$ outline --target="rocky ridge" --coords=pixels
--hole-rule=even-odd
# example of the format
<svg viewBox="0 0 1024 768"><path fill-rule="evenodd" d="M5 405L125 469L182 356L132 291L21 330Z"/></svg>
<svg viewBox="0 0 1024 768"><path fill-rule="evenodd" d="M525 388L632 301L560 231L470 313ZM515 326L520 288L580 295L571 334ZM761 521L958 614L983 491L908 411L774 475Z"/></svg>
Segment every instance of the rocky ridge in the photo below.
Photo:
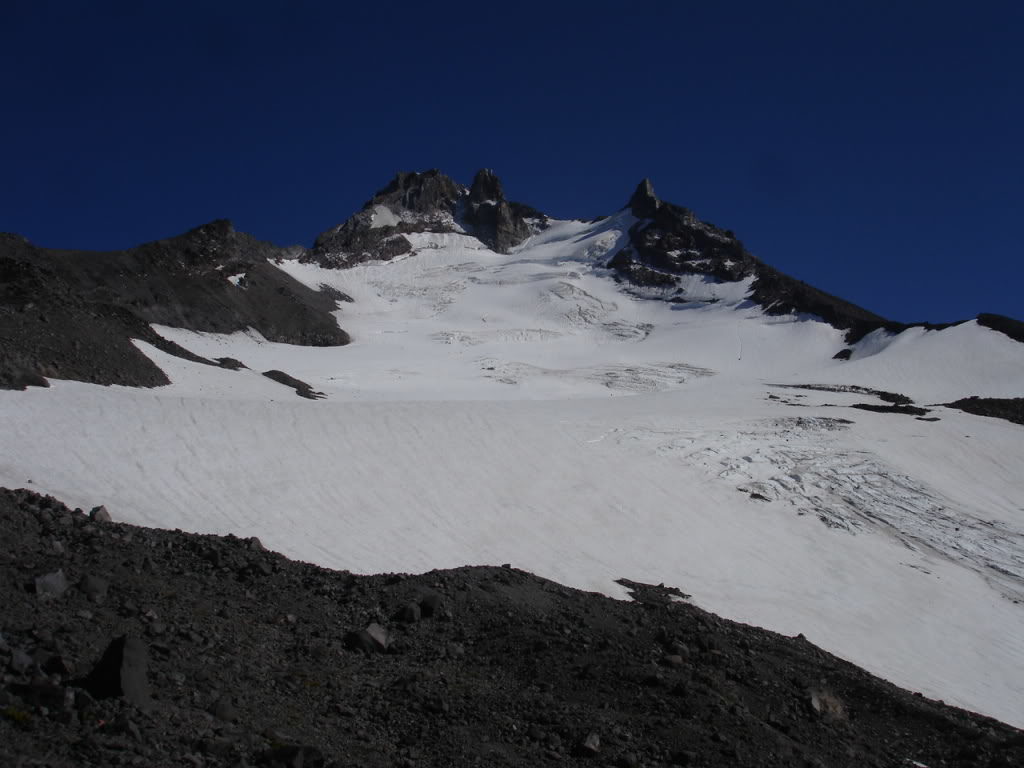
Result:
<svg viewBox="0 0 1024 768"><path fill-rule="evenodd" d="M311 290L274 265L291 258L344 269L369 260L389 260L413 251L413 233L457 233L474 237L494 250L505 254L548 225L549 217L531 207L507 200L498 176L486 169L479 171L468 189L437 170L399 174L345 222L319 235L312 248L274 246L235 230L229 221L217 220L178 236L120 251L92 252L40 248L17 235L0 234L0 389L46 384L48 378L149 387L168 384L166 374L135 346L141 340L173 355L215 366L224 361L204 360L161 337L151 326L157 324L208 332L229 333L253 328L270 341L317 346L344 345L351 340L334 315L350 298L329 289ZM934 329L947 326L893 322L790 277L754 258L732 232L700 220L691 210L659 200L649 180L642 181L625 207L639 220L630 228L628 244L608 258L606 266L617 279L636 290L655 288L643 295L675 302L690 302L680 279L691 274L715 283L752 278L750 299L771 314L805 313L843 329L850 344L877 328L896 333L915 325ZM981 314L977 322L1024 342L1024 323L1000 315Z"/></svg>
<svg viewBox="0 0 1024 768"><path fill-rule="evenodd" d="M0 388L22 388L27 384L45 384L44 377L133 386L157 386L169 383L165 374L131 342L142 340L168 353L215 366L220 362L203 359L162 338L150 325L159 324L211 332L229 333L253 328L271 341L318 346L344 345L350 340L333 316L339 297L329 292L311 290L272 265L269 260L294 256L294 251L273 246L236 231L228 221L215 221L179 236L113 252L64 251L40 248L17 236L0 235Z"/></svg>
<svg viewBox="0 0 1024 768"><path fill-rule="evenodd" d="M0 764L15 766L363 766L667 766L1012 766L1024 761L1024 732L901 690L816 648L809 642L722 620L687 603L679 589L621 581L635 597L631 603L570 589L508 566L463 568L426 573L361 576L290 561L251 539L197 535L117 524L101 506L88 515L34 492L0 490L0 591Z"/></svg>
<svg viewBox="0 0 1024 768"><path fill-rule="evenodd" d="M879 328L896 334L913 326L939 330L957 324L909 323L895 322L813 287L762 262L747 251L731 230L724 230L700 219L689 209L660 200L648 178L638 185L626 208L639 220L629 231L630 243L613 256L608 265L621 279L633 285L661 289L669 301L688 301L680 282L682 275L699 275L714 282L730 282L753 277L750 300L762 306L769 315L803 313L816 316L838 329L846 330L846 342L852 344ZM999 315L981 314L977 322L1020 341L1024 336L1019 322Z"/></svg>
<svg viewBox="0 0 1024 768"><path fill-rule="evenodd" d="M499 178L489 168L478 171L469 189L435 169L420 173L399 173L386 187L379 191L355 214L343 223L321 234L303 258L331 268L341 268L372 260L389 260L411 251L413 246L405 235L411 233L463 233L472 235L497 252L505 253L544 226L547 217L528 206L506 200Z"/></svg>

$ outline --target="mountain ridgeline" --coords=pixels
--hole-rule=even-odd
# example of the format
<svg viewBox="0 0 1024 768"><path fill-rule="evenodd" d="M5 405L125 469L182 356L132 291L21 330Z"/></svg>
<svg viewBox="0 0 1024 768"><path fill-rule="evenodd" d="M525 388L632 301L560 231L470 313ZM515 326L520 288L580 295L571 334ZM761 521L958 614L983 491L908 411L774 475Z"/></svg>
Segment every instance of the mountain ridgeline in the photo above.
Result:
<svg viewBox="0 0 1024 768"><path fill-rule="evenodd" d="M0 389L46 384L48 378L149 387L168 384L167 376L134 342L144 342L166 353L213 366L231 366L234 361L202 359L161 336L151 324L222 333L253 329L271 341L310 346L338 346L351 341L333 314L351 298L331 289L311 290L274 265L291 258L338 270L369 261L387 261L414 252L410 233L457 233L473 237L497 253L508 253L549 226L549 216L527 205L507 200L498 177L487 169L479 171L468 188L436 170L399 174L347 220L317 236L312 248L275 246L235 230L229 222L220 219L177 236L121 251L97 252L41 248L17 235L0 234ZM733 234L699 219L691 210L659 200L649 180L642 181L624 209L634 217L625 246L605 256L608 273L628 290L643 290L645 296L676 302L688 302L682 278L693 274L717 283L752 278L749 298L770 314L802 313L816 316L844 332L851 345L878 328L897 333L911 326L886 319L782 273L753 257ZM1024 323L1002 316L982 314L977 322L1024 342Z"/></svg>

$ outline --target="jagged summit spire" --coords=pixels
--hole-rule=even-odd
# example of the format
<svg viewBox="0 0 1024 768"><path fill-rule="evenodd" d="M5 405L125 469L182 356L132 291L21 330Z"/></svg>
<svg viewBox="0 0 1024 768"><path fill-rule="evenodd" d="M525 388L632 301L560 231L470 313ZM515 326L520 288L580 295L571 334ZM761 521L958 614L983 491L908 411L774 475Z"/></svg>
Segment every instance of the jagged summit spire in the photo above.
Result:
<svg viewBox="0 0 1024 768"><path fill-rule="evenodd" d="M656 195L654 191L653 185L649 178L644 178L638 185L631 198L628 205L633 215L639 218L651 218L660 206L661 202Z"/></svg>
<svg viewBox="0 0 1024 768"><path fill-rule="evenodd" d="M499 179L492 169L481 169L475 174L469 194L469 203L480 203L488 201L495 202L504 200L504 193Z"/></svg>
<svg viewBox="0 0 1024 768"><path fill-rule="evenodd" d="M430 214L440 210L446 210L461 196L463 188L448 176L436 169L420 172L398 172L387 186L380 190L364 205L364 210L383 204L392 209L402 209L421 214Z"/></svg>
<svg viewBox="0 0 1024 768"><path fill-rule="evenodd" d="M506 253L528 237L548 219L544 214L529 207L506 199L500 180L493 170L485 168L476 172L470 189L436 169L420 172L400 172L356 213L344 222L321 234L315 241L311 258L331 267L347 266L369 260L387 260L411 251L414 246L405 235L426 232L433 233L450 232L471 235L499 253Z"/></svg>

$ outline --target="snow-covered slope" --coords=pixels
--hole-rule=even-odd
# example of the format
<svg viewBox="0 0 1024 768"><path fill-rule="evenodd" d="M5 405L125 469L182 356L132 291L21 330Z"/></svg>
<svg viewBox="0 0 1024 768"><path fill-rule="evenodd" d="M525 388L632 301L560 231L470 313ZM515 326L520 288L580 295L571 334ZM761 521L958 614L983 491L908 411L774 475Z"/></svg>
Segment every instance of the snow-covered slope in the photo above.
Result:
<svg viewBox="0 0 1024 768"><path fill-rule="evenodd" d="M266 342L257 332L213 335L157 326L158 333L203 358L236 358L249 368L235 371L195 363L137 343L174 383L151 391L54 381L51 388L0 393L5 439L0 447L0 485L33 487L84 507L103 502L117 520L258 537L271 548L328 566L366 572L506 562L567 584L625 597L615 578L675 584L712 611L812 641L898 684L1024 726L1024 505L1024 434L1019 426L942 408L931 410L938 421L852 409L854 403L882 403L870 394L780 385L848 385L899 392L927 405L970 395L1021 396L1024 346L974 322L939 331L874 332L854 345L850 361L832 359L846 345L842 332L810 316L770 315L747 299L752 283L691 275L683 283L688 301L658 301L660 289L619 284L604 265L627 242L631 211L594 223L556 222L503 255L460 233L407 233L412 249L388 262L366 261L343 271L287 259L276 266L309 288L328 286L355 300L339 304L338 321L353 338L349 346L313 348ZM259 373L280 369L328 396L309 402Z"/></svg>

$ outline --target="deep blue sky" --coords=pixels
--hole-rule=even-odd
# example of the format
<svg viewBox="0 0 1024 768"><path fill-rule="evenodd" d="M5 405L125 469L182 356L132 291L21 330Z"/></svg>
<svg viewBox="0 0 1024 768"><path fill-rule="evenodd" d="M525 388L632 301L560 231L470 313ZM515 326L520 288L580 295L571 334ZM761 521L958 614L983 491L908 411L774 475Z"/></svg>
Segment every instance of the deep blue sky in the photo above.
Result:
<svg viewBox="0 0 1024 768"><path fill-rule="evenodd" d="M310 243L317 233L345 219L397 171L438 167L467 184L478 167L495 168L510 196L560 217L591 217L623 206L639 179L650 175L660 196L736 232L755 255L801 279L895 319L946 321L992 311L1024 318L1024 2L861 1L841 3L676 1L499 3L192 2L0 0L0 231L17 231L48 247L117 248L178 233L213 218L230 217L238 228L279 243Z"/></svg>

